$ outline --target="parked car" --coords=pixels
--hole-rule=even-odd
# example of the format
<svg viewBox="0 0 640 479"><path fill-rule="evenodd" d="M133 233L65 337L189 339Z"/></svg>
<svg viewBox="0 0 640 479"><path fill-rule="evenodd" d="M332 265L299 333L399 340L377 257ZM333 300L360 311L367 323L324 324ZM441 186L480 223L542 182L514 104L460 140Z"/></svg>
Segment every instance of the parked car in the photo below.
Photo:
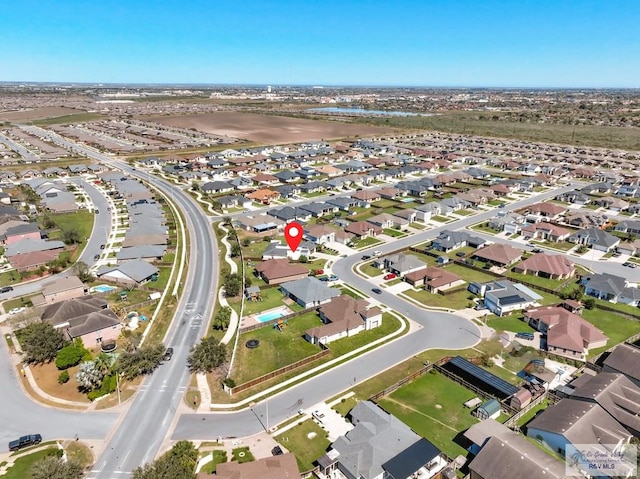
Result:
<svg viewBox="0 0 640 479"><path fill-rule="evenodd" d="M623 263L623 266L632 268L636 268L638 266L634 263L630 262L627 262Z"/></svg>
<svg viewBox="0 0 640 479"><path fill-rule="evenodd" d="M317 410L312 413L312 417L319 423L321 424L325 424L325 415L319 411Z"/></svg>
<svg viewBox="0 0 640 479"><path fill-rule="evenodd" d="M382 278L385 280L391 280L396 278L396 274L392 273L388 273Z"/></svg>
<svg viewBox="0 0 640 479"><path fill-rule="evenodd" d="M317 271L316 269L316 274L319 275L320 275L324 274L324 270L322 269L318 269Z"/></svg>
<svg viewBox="0 0 640 479"><path fill-rule="evenodd" d="M14 308L9 311L9 315L15 315L20 313L26 311L26 307L18 307Z"/></svg>
<svg viewBox="0 0 640 479"><path fill-rule="evenodd" d="M164 354L163 359L164 361L168 361L171 360L174 350L172 347L168 347L170 348L167 348Z"/></svg>
<svg viewBox="0 0 640 479"><path fill-rule="evenodd" d="M378 257L382 255L382 252L380 251L374 251L373 254L374 257Z"/></svg>
<svg viewBox="0 0 640 479"><path fill-rule="evenodd" d="M5 287L0 288L0 294L9 292L13 291L13 287L9 286L5 286Z"/></svg>
<svg viewBox="0 0 640 479"><path fill-rule="evenodd" d="M534 248L530 251L533 253L542 253L543 251L542 249L538 248Z"/></svg>
<svg viewBox="0 0 640 479"><path fill-rule="evenodd" d="M382 292L382 290L378 288L374 288L373 287L372 292L376 294L381 294Z"/></svg>
<svg viewBox="0 0 640 479"><path fill-rule="evenodd" d="M106 244L105 246L105 244L101 244L100 249L103 249L101 250L105 249Z"/></svg>
<svg viewBox="0 0 640 479"><path fill-rule="evenodd" d="M275 446L271 451L272 455L275 456L283 455L284 453L280 446Z"/></svg>
<svg viewBox="0 0 640 479"><path fill-rule="evenodd" d="M97 208L95 211L95 214L99 214L99 210Z"/></svg>
<svg viewBox="0 0 640 479"><path fill-rule="evenodd" d="M637 268L637 264L633 263L630 262L628 266L633 269L636 268Z"/></svg>
<svg viewBox="0 0 640 479"><path fill-rule="evenodd" d="M519 332L517 333L516 334L516 338L518 338L528 340L533 340L534 338L534 333L530 332Z"/></svg>
<svg viewBox="0 0 640 479"><path fill-rule="evenodd" d="M463 252L457 252L456 255L457 257L461 257L461 258L466 256L467 255Z"/></svg>
<svg viewBox="0 0 640 479"><path fill-rule="evenodd" d="M363 260L367 260L371 259L371 256L369 255L364 255L360 258Z"/></svg>
<svg viewBox="0 0 640 479"><path fill-rule="evenodd" d="M619 252L614 252L612 255L612 257L620 257L621 255L621 253Z"/></svg>
<svg viewBox="0 0 640 479"><path fill-rule="evenodd" d="M16 451L23 448L39 444L42 440L42 436L39 434L29 435L23 436L16 440L9 442L9 451Z"/></svg>
<svg viewBox="0 0 640 479"><path fill-rule="evenodd" d="M95 256L94 254L94 261L98 261L100 258L100 254L96 254Z"/></svg>
<svg viewBox="0 0 640 479"><path fill-rule="evenodd" d="M321 275L323 276L317 276L316 278L319 280L324 282L328 282L329 281L329 277L325 275Z"/></svg>
<svg viewBox="0 0 640 479"><path fill-rule="evenodd" d="M338 281L339 279L339 277L335 275L334 276L333 274L328 277L328 281Z"/></svg>

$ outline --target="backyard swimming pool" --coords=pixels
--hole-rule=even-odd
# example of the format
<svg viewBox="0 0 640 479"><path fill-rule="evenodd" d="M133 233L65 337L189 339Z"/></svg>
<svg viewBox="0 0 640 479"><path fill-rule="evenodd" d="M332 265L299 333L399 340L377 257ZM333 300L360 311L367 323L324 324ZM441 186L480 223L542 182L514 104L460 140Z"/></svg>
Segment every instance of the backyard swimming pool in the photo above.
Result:
<svg viewBox="0 0 640 479"><path fill-rule="evenodd" d="M112 291L116 289L115 287L107 285L99 285L91 288L90 287L91 292L95 292L104 293Z"/></svg>
<svg viewBox="0 0 640 479"><path fill-rule="evenodd" d="M287 312L287 308L283 307L276 310L270 311L257 315L256 316L256 320L259 322L265 322L280 318L290 313Z"/></svg>
<svg viewBox="0 0 640 479"><path fill-rule="evenodd" d="M406 203L410 203L414 201L414 199L412 198L404 198L400 200L401 202Z"/></svg>

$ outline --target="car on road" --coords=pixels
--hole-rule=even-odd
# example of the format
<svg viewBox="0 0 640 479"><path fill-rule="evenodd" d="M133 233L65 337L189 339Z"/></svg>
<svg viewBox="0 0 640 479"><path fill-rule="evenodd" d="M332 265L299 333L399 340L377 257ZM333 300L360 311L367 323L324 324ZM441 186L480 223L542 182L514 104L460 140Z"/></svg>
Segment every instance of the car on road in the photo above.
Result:
<svg viewBox="0 0 640 479"><path fill-rule="evenodd" d="M28 308L24 307L17 307L15 308L14 308L9 311L9 315L15 315L24 312Z"/></svg>
<svg viewBox="0 0 640 479"><path fill-rule="evenodd" d="M543 251L542 249L538 248L534 248L530 251L533 253L542 253Z"/></svg>
<svg viewBox="0 0 640 479"><path fill-rule="evenodd" d="M380 251L374 251L373 254L374 257L378 257L382 255L382 252Z"/></svg>
<svg viewBox="0 0 640 479"><path fill-rule="evenodd" d="M105 244L101 244L100 249L105 249L106 244L105 246Z"/></svg>
<svg viewBox="0 0 640 479"><path fill-rule="evenodd" d="M174 350L172 347L168 347L170 348L167 348L163 356L163 360L166 361L167 361L171 360Z"/></svg>
<svg viewBox="0 0 640 479"><path fill-rule="evenodd" d="M99 210L97 208L95 211L95 214L99 214Z"/></svg>
<svg viewBox="0 0 640 479"><path fill-rule="evenodd" d="M0 294L9 292L13 291L13 287L9 286L5 286L5 287L0 288Z"/></svg>
<svg viewBox="0 0 640 479"><path fill-rule="evenodd" d="M371 256L369 255L364 255L360 258L363 260L367 260L371 259Z"/></svg>
<svg viewBox="0 0 640 479"><path fill-rule="evenodd" d="M95 260L93 261L97 261L99 260L101 256L100 254L96 254L93 259Z"/></svg>
<svg viewBox="0 0 640 479"><path fill-rule="evenodd" d="M632 268L636 268L638 266L634 263L630 262L625 262L621 265L623 266Z"/></svg>
<svg viewBox="0 0 640 479"><path fill-rule="evenodd" d="M372 292L376 294L381 294L382 292L382 290L378 288L374 288L373 287Z"/></svg>
<svg viewBox="0 0 640 479"><path fill-rule="evenodd" d="M42 440L42 436L39 434L35 434L31 435L27 435L23 436L16 440L9 442L9 451L17 451L23 448L39 444Z"/></svg>
<svg viewBox="0 0 640 479"><path fill-rule="evenodd" d="M396 278L396 274L392 273L388 273L382 278L385 280L391 280Z"/></svg>

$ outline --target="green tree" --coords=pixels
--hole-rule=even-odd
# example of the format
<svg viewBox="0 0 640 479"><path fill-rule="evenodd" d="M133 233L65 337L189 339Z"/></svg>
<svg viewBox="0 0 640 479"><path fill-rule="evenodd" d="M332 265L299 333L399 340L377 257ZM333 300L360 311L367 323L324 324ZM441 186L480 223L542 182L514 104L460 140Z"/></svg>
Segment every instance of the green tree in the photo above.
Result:
<svg viewBox="0 0 640 479"><path fill-rule="evenodd" d="M79 261L74 265L73 270L74 272L82 282L90 282L95 279L88 266L86 263Z"/></svg>
<svg viewBox="0 0 640 479"><path fill-rule="evenodd" d="M43 321L31 323L20 332L20 341L22 348L25 362L30 363L43 363L52 361L56 356L58 351L64 346L64 339L62 331L56 329L48 322Z"/></svg>
<svg viewBox="0 0 640 479"><path fill-rule="evenodd" d="M224 330L228 328L230 321L232 311L230 307L227 306L220 308L216 314L213 321L213 328L217 330Z"/></svg>
<svg viewBox="0 0 640 479"><path fill-rule="evenodd" d="M42 218L42 226L46 229L52 229L56 227L57 226L55 222L50 216L49 214L45 213Z"/></svg>
<svg viewBox="0 0 640 479"><path fill-rule="evenodd" d="M32 464L30 472L30 479L80 479L83 475L83 470L82 466L73 461L68 461L64 462L61 458L54 456L48 456Z"/></svg>
<svg viewBox="0 0 640 479"><path fill-rule="evenodd" d="M192 347L188 358L188 365L191 372L210 372L221 365L225 362L227 353L225 345L220 343L215 337L208 337L202 339L200 343Z"/></svg>
<svg viewBox="0 0 640 479"><path fill-rule="evenodd" d="M192 443L187 441L178 441L171 450L154 462L138 468L133 471L132 479L195 479L195 467L197 460L197 451Z"/></svg>
<svg viewBox="0 0 640 479"><path fill-rule="evenodd" d="M237 296L240 292L242 286L240 277L234 273L226 276L223 285L226 297L233 297Z"/></svg>
<svg viewBox="0 0 640 479"><path fill-rule="evenodd" d="M76 346L71 344L64 347L58 351L56 356L55 363L57 368L61 370L74 366L80 363L85 354L87 350L83 347Z"/></svg>
<svg viewBox="0 0 640 479"><path fill-rule="evenodd" d="M108 354L102 352L95 358L94 363L96 368L105 374L110 370L114 362L113 357Z"/></svg>
<svg viewBox="0 0 640 479"><path fill-rule="evenodd" d="M231 257L236 257L240 256L241 252L241 248L239 244L238 243L234 243L231 245L231 249L230 253Z"/></svg>
<svg viewBox="0 0 640 479"><path fill-rule="evenodd" d="M222 224L226 226L231 225L232 222L231 217L227 216L224 216L222 220Z"/></svg>
<svg viewBox="0 0 640 479"><path fill-rule="evenodd" d="M164 345L160 344L140 348L133 352L124 352L118 358L114 366L115 372L123 375L128 380L132 380L138 376L152 373L158 366L161 362L166 349Z"/></svg>
<svg viewBox="0 0 640 479"><path fill-rule="evenodd" d="M77 229L73 228L69 228L62 231L62 241L68 245L81 243L82 239L80 233Z"/></svg>
<svg viewBox="0 0 640 479"><path fill-rule="evenodd" d="M586 309L590 310L594 309L596 305L596 301L595 298L586 298L584 301L584 305Z"/></svg>

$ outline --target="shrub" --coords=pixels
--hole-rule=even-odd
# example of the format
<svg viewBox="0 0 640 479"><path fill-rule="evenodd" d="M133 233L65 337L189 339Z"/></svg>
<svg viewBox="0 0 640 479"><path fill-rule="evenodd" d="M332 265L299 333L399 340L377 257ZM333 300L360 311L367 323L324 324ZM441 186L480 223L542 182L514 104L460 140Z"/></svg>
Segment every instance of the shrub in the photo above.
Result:
<svg viewBox="0 0 640 479"><path fill-rule="evenodd" d="M73 345L69 345L64 347L58 351L56 356L55 363L57 368L62 370L79 364L82 360L87 350L83 347Z"/></svg>
<svg viewBox="0 0 640 479"><path fill-rule="evenodd" d="M61 372L58 377L58 383L60 384L64 384L68 382L70 378L69 375L68 371L65 370Z"/></svg>

